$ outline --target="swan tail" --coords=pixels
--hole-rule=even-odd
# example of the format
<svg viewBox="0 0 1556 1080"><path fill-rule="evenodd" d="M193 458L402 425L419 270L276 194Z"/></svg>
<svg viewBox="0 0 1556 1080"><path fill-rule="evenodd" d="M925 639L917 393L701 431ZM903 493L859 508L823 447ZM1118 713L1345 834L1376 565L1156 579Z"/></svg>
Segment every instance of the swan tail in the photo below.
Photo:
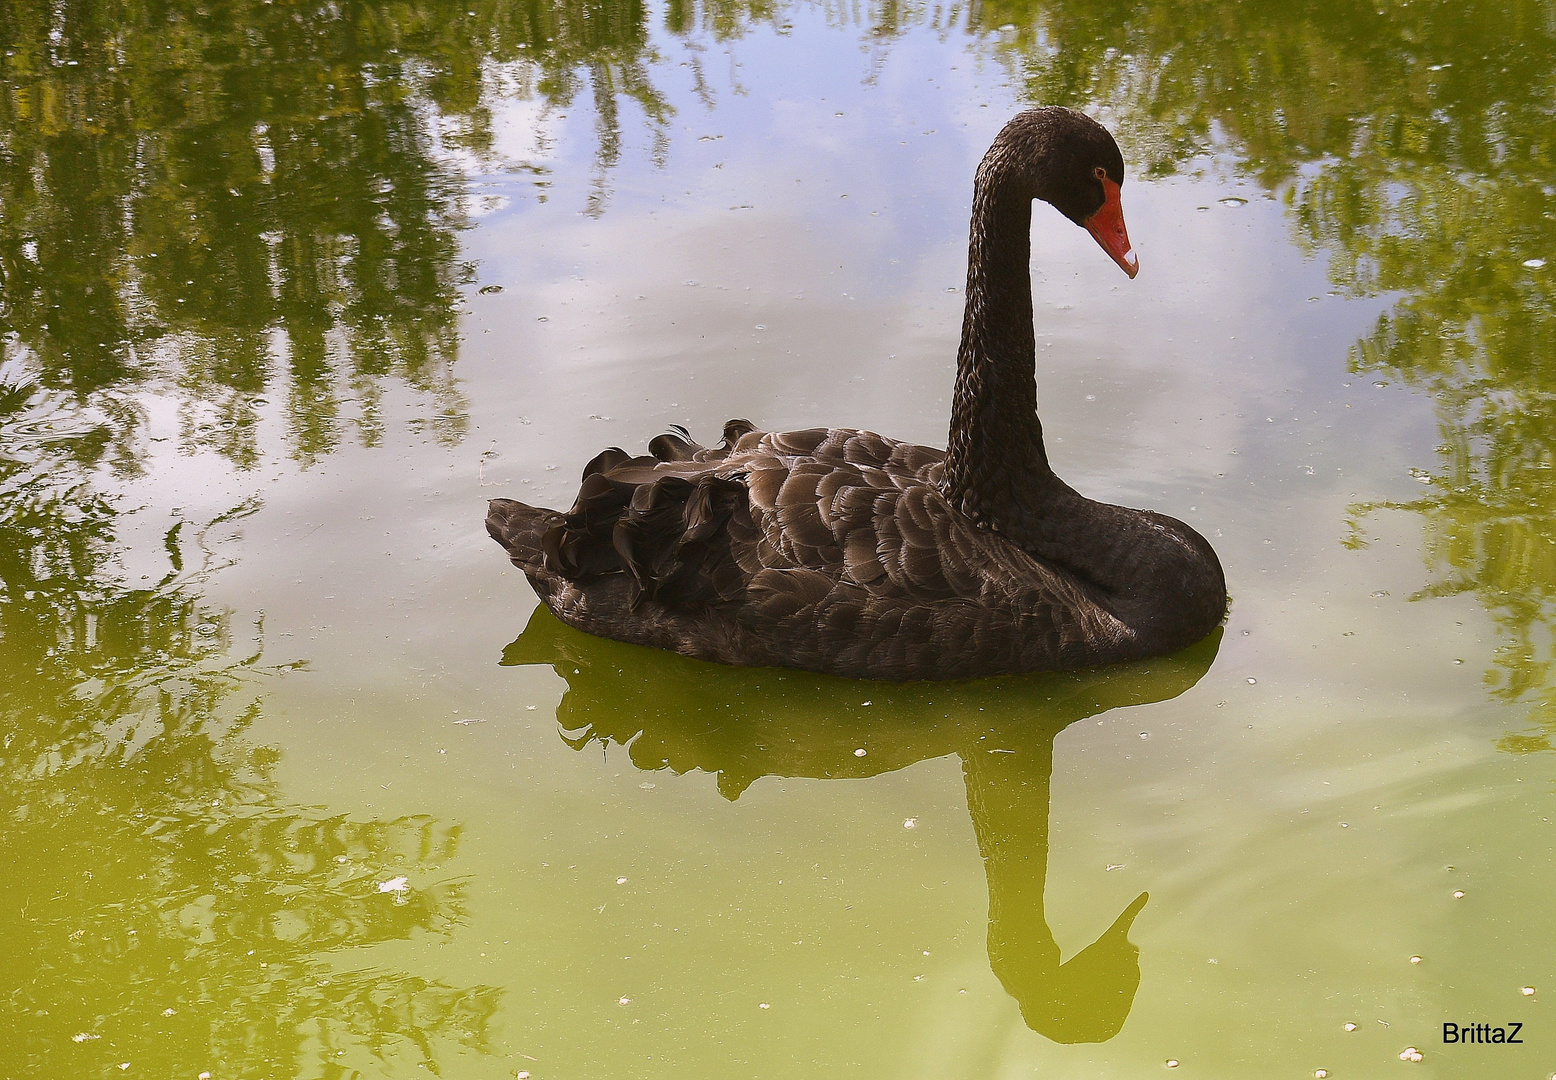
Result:
<svg viewBox="0 0 1556 1080"><path fill-rule="evenodd" d="M486 523L487 531L507 552L513 563L531 577L543 569L544 560L543 538L546 532L562 520L563 515L553 510L533 507L510 499L495 499L490 501Z"/></svg>
<svg viewBox="0 0 1556 1080"><path fill-rule="evenodd" d="M709 605L742 598L748 582L736 553L756 543L757 532L751 518L745 475L719 476L715 471L741 439L757 430L748 420L735 419L725 424L722 445L709 449L695 442L685 428L676 426L649 442L649 455L634 457L617 446L604 450L584 467L581 487L572 508L563 513L504 499L491 501L486 527L548 602L568 584L581 589L616 575L625 578L628 610L635 610L649 599L673 606Z"/></svg>

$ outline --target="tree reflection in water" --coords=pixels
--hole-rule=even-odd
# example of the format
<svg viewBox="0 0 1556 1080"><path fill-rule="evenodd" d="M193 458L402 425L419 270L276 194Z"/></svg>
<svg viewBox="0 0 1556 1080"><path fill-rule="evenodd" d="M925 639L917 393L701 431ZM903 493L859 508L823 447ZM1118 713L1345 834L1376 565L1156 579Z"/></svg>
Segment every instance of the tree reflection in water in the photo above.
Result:
<svg viewBox="0 0 1556 1080"><path fill-rule="evenodd" d="M1117 1034L1127 1017L1141 978L1137 950L1126 934L1147 898L1141 893L1099 938L1063 963L1043 913L1049 837L1049 797L1054 738L1071 723L1117 708L1166 700L1191 688L1215 660L1221 632L1172 657L1093 671L943 684L870 684L868 708L860 704L859 683L794 671L729 668L586 635L565 626L540 605L523 633L503 652L503 665L548 664L569 684L556 712L567 742L578 750L593 742L622 744L638 769L714 772L720 793L732 801L761 776L848 779L889 773L927 759L956 754L962 761L969 808L987 875L989 894L988 953L993 971L1018 1004L1028 1027L1059 1043L1101 1042Z"/></svg>
<svg viewBox="0 0 1556 1080"><path fill-rule="evenodd" d="M5 270L4 347L32 361L43 382L119 410L114 458L131 471L138 456L133 391L144 384L184 402L182 443L219 451L242 468L257 464L256 419L265 392L284 385L289 451L304 464L330 452L343 435L343 401L355 398L355 424L366 443L379 438L379 379L395 374L433 399L431 428L442 439L458 438L465 422L452 375L459 286L469 272L459 261L457 230L463 222L460 178L439 152L438 140L482 142L479 125L444 132L430 107L459 99L458 71L420 62L458 32L427 9L395 8L400 17L379 18L373 5L173 4L114 10L69 1L43 7L18 1L0 5L5 51L0 67L0 264Z"/></svg>
<svg viewBox="0 0 1556 1080"><path fill-rule="evenodd" d="M1360 378L1411 385L1432 395L1441 431L1440 460L1417 464L1423 495L1407 502L1356 504L1348 545L1366 544L1365 521L1381 509L1419 513L1430 582L1414 599L1470 592L1483 605L1504 636L1486 683L1496 699L1529 711L1534 730L1501 740L1508 751L1549 749L1556 734L1556 367L1556 69L1556 10L1548 0L1515 0L1513 4L1331 2L1232 8L1199 0L1042 4L994 0L969 16L1032 99L1106 111L1148 173L1176 173L1212 149L1231 152L1240 173L1285 200L1298 241L1329 259L1331 280L1345 296L1393 294L1400 298L1351 352L1350 370Z"/></svg>
<svg viewBox="0 0 1556 1080"><path fill-rule="evenodd" d="M0 739L0 863L8 872L0 929L7 1021L0 1043L0 1074L104 1075L126 1060L155 1075L346 1074L404 1056L435 1071L452 1043L484 1051L499 992L338 963L340 950L447 931L464 918L462 883L437 878L457 848L460 829L421 817L361 822L284 802L272 775L277 753L245 738L259 711L260 654L234 654L231 615L202 601L203 584L221 565L212 541L233 519L260 507L257 497L210 522L176 524L164 538L169 571L155 584L130 585L118 558L121 504L110 485L146 468L148 396L178 401L181 450L217 453L242 470L261 463L260 415L276 395L289 455L304 467L333 452L352 429L369 446L384 437L380 401L390 379L415 387L425 403L415 427L446 443L462 437L466 417L454 375L461 290L474 271L459 258L467 182L454 152L489 157L491 81L564 109L589 81L600 118L600 169L613 166L620 133L613 102L625 94L662 128L670 108L648 85L646 10L634 3L355 3L183 2L110 9L73 0L47 5L0 0ZM410 888L379 890L402 876Z"/></svg>
<svg viewBox="0 0 1556 1080"><path fill-rule="evenodd" d="M587 213L603 213L621 148L624 102L637 106L663 161L673 105L653 84L649 13L642 0L417 0L407 3L273 3L268 0L186 0L110 10L79 0L46 5L0 0L0 360L24 358L47 387L70 390L114 415L112 459L122 474L141 467L139 388L180 399L183 446L217 451L243 469L259 464L258 423L269 394L282 394L289 453L306 466L332 451L351 429L368 446L383 438L383 381L394 376L421 392L429 408L415 426L442 441L458 441L468 422L452 369L457 356L458 302L475 269L460 257L459 231L466 226L467 161L533 174L541 200L550 186L543 163L498 161L493 148L492 103L504 95L541 101L536 137L545 149L547 124L587 90L596 120L596 180L586 198ZM664 18L673 34L739 35L765 3L673 3Z"/></svg>
<svg viewBox="0 0 1556 1080"><path fill-rule="evenodd" d="M18 379L14 368L0 370L0 587L0 861L7 883L0 895L0 994L7 1016L0 1045L0 1075L106 1075L128 1060L149 1075L250 1075L262 1065L278 1076L348 1071L403 1056L436 1069L442 1043L485 1050L499 991L483 986L460 988L398 972L331 961L341 950L447 931L465 915L461 882L437 879L437 866L455 855L460 830L423 817L366 822L282 802L271 774L277 753L244 738L259 710L254 678L264 673L258 653L234 659L230 614L201 602L200 585L220 565L213 538L245 505L192 534L177 524L166 534L167 573L153 585L131 586L117 562L116 505L81 478L111 442L104 426L63 396ZM413 884L408 890L381 892L379 883L406 874Z"/></svg>

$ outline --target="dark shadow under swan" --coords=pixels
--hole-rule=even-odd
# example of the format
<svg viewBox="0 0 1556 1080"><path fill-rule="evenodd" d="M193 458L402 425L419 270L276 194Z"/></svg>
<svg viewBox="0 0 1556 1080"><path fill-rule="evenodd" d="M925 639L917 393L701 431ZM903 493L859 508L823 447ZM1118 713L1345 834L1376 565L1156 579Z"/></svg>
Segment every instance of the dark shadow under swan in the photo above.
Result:
<svg viewBox="0 0 1556 1080"><path fill-rule="evenodd" d="M989 899L988 951L991 967L1033 1030L1058 1043L1102 1042L1119 1033L1141 980L1137 949L1126 936L1148 897L1140 893L1096 940L1065 961L1044 916L1054 739L1072 723L1119 708L1167 700L1188 691L1208 669L1220 645L1220 630L1175 655L1090 671L1018 676L964 683L873 686L864 705L856 683L794 670L750 673L578 633L538 606L523 634L504 650L503 665L548 664L569 685L556 711L565 741L578 750L593 742L621 744L639 770L714 773L719 791L732 802L763 776L853 779L893 772L927 759L955 754L962 762L968 805L987 876Z"/></svg>

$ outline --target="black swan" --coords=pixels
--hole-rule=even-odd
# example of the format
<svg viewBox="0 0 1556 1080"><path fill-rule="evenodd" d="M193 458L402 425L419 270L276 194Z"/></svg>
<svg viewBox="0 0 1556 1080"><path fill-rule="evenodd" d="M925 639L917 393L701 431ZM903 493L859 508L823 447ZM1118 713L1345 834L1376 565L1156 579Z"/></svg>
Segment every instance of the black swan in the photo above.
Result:
<svg viewBox="0 0 1556 1080"><path fill-rule="evenodd" d="M1020 113L1001 130L979 166L975 182L965 309L947 452L850 428L764 433L745 420L728 421L719 448L700 447L683 428L654 438L645 457L607 448L585 467L578 499L566 514L499 498L491 502L486 526L558 619L589 633L731 664L798 668L850 677L892 680L953 679L1097 665L1173 652L1205 637L1226 614L1226 584L1216 553L1198 533L1173 517L1086 500L1050 469L1036 410L1035 344L1029 261L1032 200L1042 199L1088 230L1131 278L1138 271L1120 209L1123 157L1105 127L1073 110L1050 106Z"/></svg>

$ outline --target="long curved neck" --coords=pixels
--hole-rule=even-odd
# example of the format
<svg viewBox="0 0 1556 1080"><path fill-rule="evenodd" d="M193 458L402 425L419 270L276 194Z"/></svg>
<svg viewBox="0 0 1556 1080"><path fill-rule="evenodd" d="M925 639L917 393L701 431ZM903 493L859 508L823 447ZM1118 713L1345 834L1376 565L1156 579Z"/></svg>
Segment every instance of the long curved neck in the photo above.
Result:
<svg viewBox="0 0 1556 1080"><path fill-rule="evenodd" d="M1029 512L1066 488L1050 469L1037 413L1036 358L1029 262L1033 185L1020 182L1004 156L991 152L978 169L973 202L965 308L943 486L950 501L980 525L1009 534L1020 544Z"/></svg>
<svg viewBox="0 0 1556 1080"><path fill-rule="evenodd" d="M1074 113L1053 109L1025 112L1001 131L978 168L973 199L965 311L942 486L949 503L976 525L998 534L1030 555L1067 574L1128 629L1129 648L1104 654L1113 658L1162 652L1200 640L1226 613L1225 579L1215 553L1201 536L1176 519L1086 499L1058 478L1049 465L1037 412L1036 357L1030 270L1032 203L1037 196L1057 206L1069 200L1058 163L1070 158L1065 148L1087 130ZM1091 643L1077 639L1077 656L1100 656Z"/></svg>
<svg viewBox="0 0 1556 1080"><path fill-rule="evenodd" d="M1132 598L1141 583L1178 577L1184 552L1141 512L1088 500L1056 476L1049 464L1037 411L1036 354L1029 261L1033 192L1043 180L996 144L979 167L973 203L966 303L943 485L948 500L977 524L999 534L1027 552L1096 587L1114 613L1138 628L1159 615L1149 598L1141 609ZM1217 567L1204 589L1214 610L1212 621L1183 643L1198 639L1220 616L1225 596Z"/></svg>

